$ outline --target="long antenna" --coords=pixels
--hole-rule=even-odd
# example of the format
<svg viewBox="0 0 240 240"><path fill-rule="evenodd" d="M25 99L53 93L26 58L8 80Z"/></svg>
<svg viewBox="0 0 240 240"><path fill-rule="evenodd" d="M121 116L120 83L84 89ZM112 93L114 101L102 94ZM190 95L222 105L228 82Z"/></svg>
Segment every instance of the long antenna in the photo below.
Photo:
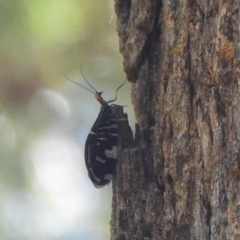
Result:
<svg viewBox="0 0 240 240"><path fill-rule="evenodd" d="M85 87L74 81L69 78L63 73L64 76L70 81L79 86L80 86L85 89L94 94L95 94L98 92L94 89L96 92L94 92L91 90Z"/></svg>
<svg viewBox="0 0 240 240"><path fill-rule="evenodd" d="M64 76L70 81L79 86L80 86L90 92L94 94L97 94L98 92L87 80L84 75L83 72L82 68L83 64L81 64L81 69L80 67L82 77L83 77L86 82L94 91L93 91L78 83L74 81L69 78L63 73ZM126 83L127 79L116 89L115 96L115 98L114 99L107 102L108 103L110 103L116 101L117 99L118 90Z"/></svg>
<svg viewBox="0 0 240 240"><path fill-rule="evenodd" d="M127 79L123 82L124 83L120 85L116 90L115 95L115 99L109 101L106 103L110 103L113 102L117 100L117 94L119 89L126 83Z"/></svg>
<svg viewBox="0 0 240 240"><path fill-rule="evenodd" d="M83 72L82 68L83 64L81 64L81 72L82 76L87 83L95 92L96 94L98 92L87 80L84 75Z"/></svg>

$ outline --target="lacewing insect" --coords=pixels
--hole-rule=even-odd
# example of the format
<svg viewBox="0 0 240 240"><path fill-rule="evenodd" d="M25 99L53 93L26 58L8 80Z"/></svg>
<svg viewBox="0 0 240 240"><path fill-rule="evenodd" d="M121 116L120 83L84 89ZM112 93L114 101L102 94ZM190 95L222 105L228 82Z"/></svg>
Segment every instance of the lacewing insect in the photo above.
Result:
<svg viewBox="0 0 240 240"><path fill-rule="evenodd" d="M126 81L116 89L115 96L114 100L106 101L102 98L102 92L98 92L87 80L84 76L81 68L81 72L83 77L85 81L91 89L89 89L75 82L68 78L71 81L92 93L95 95L95 99L101 104L101 108L97 118L90 131L87 137L85 145L85 162L89 177L96 188L101 188L109 184L111 181L116 168L117 158L118 135L118 131L117 120L113 113L113 105L108 104L116 101L117 97L118 90L126 83Z"/></svg>

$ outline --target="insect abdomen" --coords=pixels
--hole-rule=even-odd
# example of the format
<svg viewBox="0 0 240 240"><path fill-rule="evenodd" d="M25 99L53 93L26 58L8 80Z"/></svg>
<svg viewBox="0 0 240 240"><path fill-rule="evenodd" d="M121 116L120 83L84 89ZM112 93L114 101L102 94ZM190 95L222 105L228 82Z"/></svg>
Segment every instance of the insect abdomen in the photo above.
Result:
<svg viewBox="0 0 240 240"><path fill-rule="evenodd" d="M93 183L96 188L100 188L105 186L105 185L109 184L115 171L117 159L117 147L118 143L117 132L117 121L115 117L112 112L111 106L106 105L102 107L97 119L94 124L87 138L85 146L85 161L88 172L89 177Z"/></svg>

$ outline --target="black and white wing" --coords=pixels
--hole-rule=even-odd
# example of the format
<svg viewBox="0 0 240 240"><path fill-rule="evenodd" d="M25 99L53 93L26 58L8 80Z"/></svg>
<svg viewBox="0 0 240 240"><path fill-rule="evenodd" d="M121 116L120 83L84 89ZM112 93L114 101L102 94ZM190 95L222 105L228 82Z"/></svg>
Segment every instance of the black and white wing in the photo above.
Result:
<svg viewBox="0 0 240 240"><path fill-rule="evenodd" d="M112 112L111 106L107 105L102 106L101 110L87 138L85 145L85 161L88 172L89 177L93 183L96 188L100 188L105 186L105 185L109 184L115 171L117 159L117 147L118 143L117 128L117 122L116 118Z"/></svg>

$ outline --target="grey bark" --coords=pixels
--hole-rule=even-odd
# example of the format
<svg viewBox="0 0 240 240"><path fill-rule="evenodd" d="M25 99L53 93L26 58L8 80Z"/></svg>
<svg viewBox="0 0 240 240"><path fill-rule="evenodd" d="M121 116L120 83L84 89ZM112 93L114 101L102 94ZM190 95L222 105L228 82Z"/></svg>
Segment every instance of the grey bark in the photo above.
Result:
<svg viewBox="0 0 240 240"><path fill-rule="evenodd" d="M136 139L132 140L130 130L125 126L120 133L121 143L117 171L113 186L113 207L111 227L111 240L135 240L208 239L232 240L240 238L240 26L240 0L230 1L151 0L115 0L115 9L117 16L117 28L121 52L124 60L124 69L130 82L132 82L132 102L134 106L137 123Z"/></svg>

